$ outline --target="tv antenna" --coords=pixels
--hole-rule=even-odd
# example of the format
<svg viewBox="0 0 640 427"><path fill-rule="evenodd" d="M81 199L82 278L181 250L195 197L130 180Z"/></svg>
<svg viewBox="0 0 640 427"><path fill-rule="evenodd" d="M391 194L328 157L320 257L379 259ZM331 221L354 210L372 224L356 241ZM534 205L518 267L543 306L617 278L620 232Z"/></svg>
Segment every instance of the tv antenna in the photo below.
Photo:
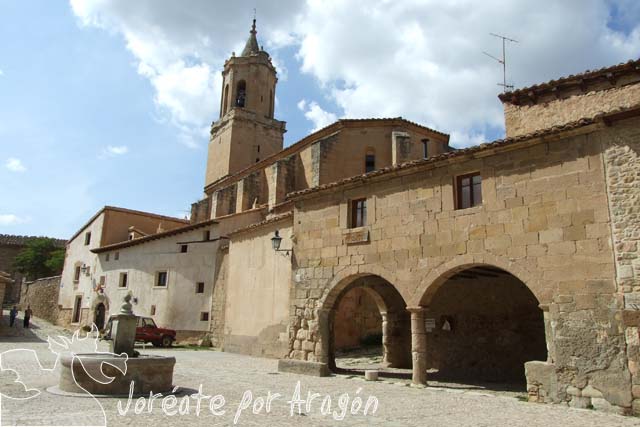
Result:
<svg viewBox="0 0 640 427"><path fill-rule="evenodd" d="M503 69L503 83L498 83L498 85L503 87L503 91L506 92L510 89L512 89L515 87L512 85L508 85L506 77L506 43L507 41L515 43L519 43L517 40L509 38L505 36L493 33L489 33L489 34L502 40L502 58L498 58L484 51L482 52L486 55L495 60L502 65Z"/></svg>

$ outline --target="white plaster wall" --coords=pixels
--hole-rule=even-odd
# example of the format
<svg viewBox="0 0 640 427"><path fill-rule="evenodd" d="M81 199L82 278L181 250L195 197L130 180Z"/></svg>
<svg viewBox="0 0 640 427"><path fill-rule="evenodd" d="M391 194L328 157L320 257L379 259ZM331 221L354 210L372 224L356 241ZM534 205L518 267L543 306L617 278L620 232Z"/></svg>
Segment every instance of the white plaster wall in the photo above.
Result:
<svg viewBox="0 0 640 427"><path fill-rule="evenodd" d="M58 302L64 309L72 309L73 307L76 295L83 295L82 308L86 308L90 307L93 294L93 287L98 276L97 256L91 250L99 247L101 238L104 220L104 213L102 213L79 234L72 240L68 243L61 280L60 290ZM88 275L81 273L78 285L74 284L75 265L79 264L85 264L91 268ZM91 231L91 240L89 245L85 246L85 234Z"/></svg>
<svg viewBox="0 0 640 427"><path fill-rule="evenodd" d="M134 314L153 317L158 325L178 330L205 331L209 329L209 321L200 321L200 312L210 312L215 268L215 262L219 241L202 242L205 227L191 231L119 250L119 260L115 262L113 255L115 251L111 252L110 261L106 261L106 253L99 255L99 269L106 277L105 295L109 301L108 315L117 313L125 295L129 290L138 301L133 308ZM165 288L155 286L157 271L168 271L168 284ZM128 272L128 284L126 288L119 288L120 272ZM188 253L180 253L180 242L198 242L188 244ZM196 293L196 282L205 282L204 293ZM210 228L212 239L216 234L215 225ZM151 316L151 305L156 305L156 314Z"/></svg>
<svg viewBox="0 0 640 427"><path fill-rule="evenodd" d="M291 277L291 258L282 252L276 252L272 249L271 238L275 229L279 229L282 239L282 248L292 248L292 227L287 223L262 227L257 231L242 233L232 238L229 251L229 274L227 284L225 310L225 333L238 336L257 337L262 331L271 326L288 323L289 315L289 297Z"/></svg>

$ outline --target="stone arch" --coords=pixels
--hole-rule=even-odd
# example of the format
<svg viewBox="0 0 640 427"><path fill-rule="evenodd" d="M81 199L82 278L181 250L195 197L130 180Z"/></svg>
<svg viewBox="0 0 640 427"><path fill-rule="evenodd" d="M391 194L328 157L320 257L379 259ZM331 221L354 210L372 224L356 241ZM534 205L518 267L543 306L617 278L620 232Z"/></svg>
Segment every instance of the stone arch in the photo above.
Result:
<svg viewBox="0 0 640 427"><path fill-rule="evenodd" d="M242 108L246 107L247 103L247 84L245 80L241 80L237 83L236 87L235 102L234 106Z"/></svg>
<svg viewBox="0 0 640 427"><path fill-rule="evenodd" d="M370 270L381 274L359 271L355 268L351 267L343 270L331 279L325 295L320 302L319 319L320 342L322 347L320 361L326 363L332 371L338 370L335 361L335 343L338 336L338 328L345 325L342 321L336 323L336 316L341 303L347 295L363 291L372 300L379 315L379 323L377 327L380 332L382 348L383 366L396 367L411 367L410 347L411 343L410 326L410 316L406 308L406 300L395 285L391 282L393 275L381 268L375 268ZM368 305L365 312L369 312L372 307Z"/></svg>
<svg viewBox="0 0 640 427"><path fill-rule="evenodd" d="M540 304L550 304L550 295L544 292L540 278L519 263L506 258L489 254L482 254L473 257L465 256L457 257L431 270L421 278L419 287L409 300L409 306L428 306L431 300L439 288L450 278L456 274L464 270L475 267L487 266L496 267L512 275L525 284L537 299Z"/></svg>
<svg viewBox="0 0 640 427"><path fill-rule="evenodd" d="M370 265L365 268L359 268L355 266L347 267L341 270L331 278L326 287L323 295L320 300L322 309L331 309L334 305L340 293L356 279L367 276L378 276L392 284L396 283L396 278L395 274L383 267L378 265ZM406 294L403 289L394 286L405 301L409 301L409 295Z"/></svg>
<svg viewBox="0 0 640 427"><path fill-rule="evenodd" d="M466 381L512 382L520 386L524 384L524 363L534 360L545 361L549 356L548 321L542 303L546 303L544 291L537 276L515 262L498 257L488 255L479 257L460 257L443 264L426 274L414 301L425 311L425 318L430 320L427 328L425 362L437 380L449 381L459 379Z"/></svg>

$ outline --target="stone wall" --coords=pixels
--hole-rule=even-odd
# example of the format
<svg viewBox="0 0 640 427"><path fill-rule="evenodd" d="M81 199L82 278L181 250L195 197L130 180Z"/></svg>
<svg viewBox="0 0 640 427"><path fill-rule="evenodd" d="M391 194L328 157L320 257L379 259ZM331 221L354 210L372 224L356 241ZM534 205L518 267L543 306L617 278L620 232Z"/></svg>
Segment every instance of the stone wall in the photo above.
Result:
<svg viewBox="0 0 640 427"><path fill-rule="evenodd" d="M544 316L549 357L544 366L554 382L544 393L552 401L571 401L567 387L583 388L590 385L601 393L604 400L622 411L629 411L631 406L630 384L620 312L616 297L616 278L601 142L613 139L622 131L616 127L604 128L593 125L559 138L532 139L510 149L473 157L459 157L432 167L427 165L406 173L388 174L379 178L301 197L296 200L294 228L298 266L293 275L300 279L294 284L291 325L307 324L311 351L291 352L293 359L329 361L326 310L334 309L335 294L348 283L365 274L380 276L396 288L412 311L412 325L419 329L425 306L429 307L437 290L448 277L460 269L481 265L497 267L511 273L527 285L541 306L548 309ZM455 177L476 171L482 175L482 205L462 210L455 209ZM348 229L349 200L367 197L368 223L361 231ZM428 349L429 339L418 329L414 332L414 344L425 338ZM422 360L422 347L414 347L414 360ZM363 237L359 244L350 244L354 231ZM289 337L292 344L300 331L292 326ZM543 380L531 376L530 387Z"/></svg>
<svg viewBox="0 0 640 427"><path fill-rule="evenodd" d="M60 289L61 276L53 276L55 277L44 278L29 282L24 283L20 300L20 310L24 310L29 305L33 311L34 316L44 319L52 323L57 323L59 314L58 298Z"/></svg>
<svg viewBox="0 0 640 427"><path fill-rule="evenodd" d="M377 341L381 344L382 326L382 318L375 301L363 288L354 288L348 292L341 298L336 311L334 323L335 337L335 350L356 348L366 344L371 344Z"/></svg>
<svg viewBox="0 0 640 427"><path fill-rule="evenodd" d="M606 170L609 201L611 208L611 221L616 268L617 289L624 305L623 318L628 360L628 367L632 377L633 406L636 413L640 413L640 276L640 137L639 120L635 119L619 124L620 131L612 138L603 139L603 144L606 148L604 159Z"/></svg>
<svg viewBox="0 0 640 427"><path fill-rule="evenodd" d="M221 247L216 258L216 264L212 300L210 327L212 346L216 348L223 348L224 344L224 329L225 317L226 295L227 278L228 274L228 244L223 247Z"/></svg>
<svg viewBox="0 0 640 427"><path fill-rule="evenodd" d="M0 299L0 305L3 303L18 302L20 297L22 278L23 277L20 273L16 272L13 265L15 258L24 247L21 245L8 245L0 244L0 270L9 273L14 281L14 283L6 285L5 290L4 299Z"/></svg>
<svg viewBox="0 0 640 427"><path fill-rule="evenodd" d="M516 105L509 103L504 103L506 137L513 137L564 124L584 118L590 118L599 113L610 112L620 108L628 108L640 104L640 85L636 84L613 88L606 90L594 90L587 93L577 93L567 98L542 100L532 105Z"/></svg>

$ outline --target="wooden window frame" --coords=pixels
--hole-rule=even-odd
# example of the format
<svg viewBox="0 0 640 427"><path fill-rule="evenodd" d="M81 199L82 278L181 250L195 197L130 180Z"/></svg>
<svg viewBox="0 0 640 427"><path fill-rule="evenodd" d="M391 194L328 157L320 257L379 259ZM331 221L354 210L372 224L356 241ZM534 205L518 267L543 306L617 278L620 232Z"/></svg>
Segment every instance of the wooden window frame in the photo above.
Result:
<svg viewBox="0 0 640 427"><path fill-rule="evenodd" d="M471 208L477 206L482 205L482 176L480 172L474 172L467 174L456 176L455 186L456 194L455 200L457 210ZM463 206L463 187L467 186L462 184L464 179L469 179L469 206ZM479 184L480 188L479 195L474 191L475 185L473 179L477 176L481 178ZM475 199L479 197L479 201Z"/></svg>
<svg viewBox="0 0 640 427"><path fill-rule="evenodd" d="M74 271L73 283L79 283L81 275L81 265L76 265Z"/></svg>
<svg viewBox="0 0 640 427"><path fill-rule="evenodd" d="M354 199L350 201L350 219L349 228L356 228L363 227L367 225L367 198L360 198L358 199Z"/></svg>
<svg viewBox="0 0 640 427"><path fill-rule="evenodd" d="M375 153L371 152L367 152L365 155L365 163L364 168L366 173L372 172L376 170L376 158ZM371 168L369 168L370 162L371 164Z"/></svg>

